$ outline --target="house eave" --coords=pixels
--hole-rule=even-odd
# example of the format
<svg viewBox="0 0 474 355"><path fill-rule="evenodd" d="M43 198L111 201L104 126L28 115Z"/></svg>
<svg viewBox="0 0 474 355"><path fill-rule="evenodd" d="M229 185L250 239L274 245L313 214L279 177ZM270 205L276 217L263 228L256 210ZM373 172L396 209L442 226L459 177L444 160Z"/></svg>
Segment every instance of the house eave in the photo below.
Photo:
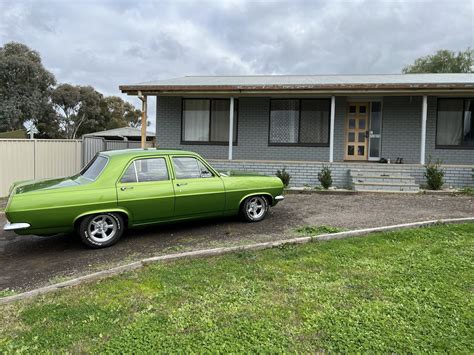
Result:
<svg viewBox="0 0 474 355"><path fill-rule="evenodd" d="M415 95L452 94L467 94L474 95L474 84L410 84L402 85L398 84L356 85L282 85L260 86L168 86L142 85L121 85L119 88L121 92L130 95L137 95L140 90L144 95L155 96L210 95L260 96L287 95L345 95L358 94Z"/></svg>

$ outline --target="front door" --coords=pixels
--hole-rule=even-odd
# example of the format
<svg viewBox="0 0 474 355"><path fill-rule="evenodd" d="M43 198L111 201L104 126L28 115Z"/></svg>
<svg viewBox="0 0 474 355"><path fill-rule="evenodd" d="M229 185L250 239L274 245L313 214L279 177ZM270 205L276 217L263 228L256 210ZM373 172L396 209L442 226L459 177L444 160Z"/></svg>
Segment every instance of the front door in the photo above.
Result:
<svg viewBox="0 0 474 355"><path fill-rule="evenodd" d="M345 160L367 160L368 152L368 139L369 130L368 132L369 120L369 103L349 103L346 119L345 140Z"/></svg>

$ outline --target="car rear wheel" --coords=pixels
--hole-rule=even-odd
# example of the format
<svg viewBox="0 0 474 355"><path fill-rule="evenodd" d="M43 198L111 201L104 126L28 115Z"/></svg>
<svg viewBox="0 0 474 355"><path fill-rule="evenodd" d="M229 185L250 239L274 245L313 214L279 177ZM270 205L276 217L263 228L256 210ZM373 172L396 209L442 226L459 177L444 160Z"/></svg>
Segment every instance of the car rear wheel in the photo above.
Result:
<svg viewBox="0 0 474 355"><path fill-rule="evenodd" d="M269 206L268 202L266 198L262 196L252 196L247 198L242 205L241 210L242 215L246 221L253 222L257 222L263 220L268 212Z"/></svg>
<svg viewBox="0 0 474 355"><path fill-rule="evenodd" d="M113 213L102 213L85 217L80 223L78 227L78 232L83 243L87 246L93 248L102 248L110 246L116 243L122 235L124 231L123 219L119 214Z"/></svg>

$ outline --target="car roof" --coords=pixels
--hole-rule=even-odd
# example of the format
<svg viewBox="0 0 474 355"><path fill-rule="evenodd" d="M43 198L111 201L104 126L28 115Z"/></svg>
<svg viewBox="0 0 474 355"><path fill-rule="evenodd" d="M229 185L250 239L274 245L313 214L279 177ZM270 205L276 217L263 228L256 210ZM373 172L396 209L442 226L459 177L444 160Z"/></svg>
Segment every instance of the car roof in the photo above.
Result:
<svg viewBox="0 0 474 355"><path fill-rule="evenodd" d="M160 154L165 155L199 155L193 152L175 149L150 148L148 149L128 149L118 150L104 151L99 154L112 157L118 157L116 156L124 157L128 157L143 156Z"/></svg>

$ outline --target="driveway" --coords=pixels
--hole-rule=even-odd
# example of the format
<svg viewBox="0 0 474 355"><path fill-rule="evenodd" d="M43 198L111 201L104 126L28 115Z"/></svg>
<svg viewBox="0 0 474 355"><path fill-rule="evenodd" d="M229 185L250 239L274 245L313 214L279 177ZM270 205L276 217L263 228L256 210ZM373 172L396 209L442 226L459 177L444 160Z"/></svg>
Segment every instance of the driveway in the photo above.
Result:
<svg viewBox="0 0 474 355"><path fill-rule="evenodd" d="M18 236L11 232L5 232L0 227L0 291L8 288L18 292L56 282L109 267L128 263L142 258L170 253L223 246L239 245L287 238L294 236L294 228L303 225L328 225L352 229L420 221L431 219L463 217L474 216L474 196L430 195L374 194L351 194L345 195L313 194L311 195L288 195L284 201L272 209L268 217L262 222L253 224L245 223L236 218L219 219L157 226L127 232L117 245L106 249L94 250L85 248L74 235L61 235L45 238L33 236ZM5 216L0 214L0 226L5 223Z"/></svg>

